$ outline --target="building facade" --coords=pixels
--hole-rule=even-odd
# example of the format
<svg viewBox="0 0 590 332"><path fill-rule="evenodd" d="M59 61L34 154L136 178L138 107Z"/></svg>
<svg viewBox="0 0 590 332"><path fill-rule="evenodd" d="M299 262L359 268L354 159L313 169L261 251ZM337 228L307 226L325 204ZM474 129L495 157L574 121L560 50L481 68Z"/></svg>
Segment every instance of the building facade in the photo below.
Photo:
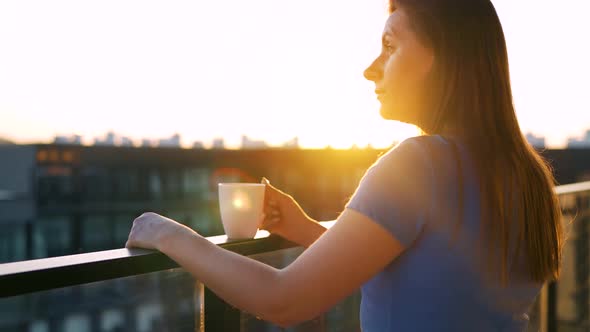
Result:
<svg viewBox="0 0 590 332"><path fill-rule="evenodd" d="M336 218L355 189L365 171L384 151L373 149L337 150L256 149L252 150L187 149L175 148L144 148L105 146L53 145L5 146L0 147L0 219L0 263L119 248L123 247L134 218L147 211L160 213L189 226L205 236L222 234L217 197L217 183L222 182L259 182L263 175L277 187L291 194L311 216L319 220L330 220ZM543 152L554 168L558 182L562 184L590 180L590 152L585 149L549 150Z"/></svg>

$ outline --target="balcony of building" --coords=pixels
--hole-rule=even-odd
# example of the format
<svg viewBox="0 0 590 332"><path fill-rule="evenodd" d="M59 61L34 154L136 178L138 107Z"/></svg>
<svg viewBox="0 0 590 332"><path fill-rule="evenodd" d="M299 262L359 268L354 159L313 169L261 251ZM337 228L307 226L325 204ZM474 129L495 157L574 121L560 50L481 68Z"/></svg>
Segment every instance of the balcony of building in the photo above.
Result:
<svg viewBox="0 0 590 332"><path fill-rule="evenodd" d="M199 281L194 279L174 262L158 252L138 249L116 249L112 250L10 263L0 265L0 331L29 331L33 332L76 331L103 332L130 331L284 331L279 327L260 320L225 303ZM590 327L590 294L588 285L590 280L589 240L590 212L590 181L556 187L569 236L564 254L562 278L557 282L545 285L530 313L529 331L588 331ZM302 252L303 248L260 230L254 240L228 241L225 236L207 237L210 241L228 250L251 257L276 267L288 265ZM358 312L360 296L357 292L321 316L286 330L291 331L360 331Z"/></svg>

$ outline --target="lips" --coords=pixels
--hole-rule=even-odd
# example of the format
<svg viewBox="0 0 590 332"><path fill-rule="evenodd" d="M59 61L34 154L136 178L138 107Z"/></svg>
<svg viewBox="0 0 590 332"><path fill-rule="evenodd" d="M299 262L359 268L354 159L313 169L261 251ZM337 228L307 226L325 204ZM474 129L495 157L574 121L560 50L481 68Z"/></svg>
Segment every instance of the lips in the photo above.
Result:
<svg viewBox="0 0 590 332"><path fill-rule="evenodd" d="M376 90L375 88L375 93L376 93L378 101L379 99L381 102L386 94L386 90L384 89L378 88Z"/></svg>

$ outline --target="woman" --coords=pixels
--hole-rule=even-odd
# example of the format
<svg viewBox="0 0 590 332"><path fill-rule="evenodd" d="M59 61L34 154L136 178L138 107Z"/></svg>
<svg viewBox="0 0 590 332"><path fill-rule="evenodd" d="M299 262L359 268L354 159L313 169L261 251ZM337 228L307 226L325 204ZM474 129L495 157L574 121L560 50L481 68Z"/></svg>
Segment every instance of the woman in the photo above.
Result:
<svg viewBox="0 0 590 332"><path fill-rule="evenodd" d="M264 228L309 248L288 267L279 270L219 248L189 229L167 218L151 213L145 214L135 220L127 246L155 248L169 256L232 305L282 326L289 326L317 316L362 286L361 323L363 331L475 331L524 330L528 320L527 313L544 281L558 278L563 240L558 204L552 188L554 180L548 167L521 135L513 107L505 41L497 14L489 0L399 0L390 2L391 13L384 27L381 53L365 72L365 77L374 82L383 118L411 123L422 129L425 135L408 139L384 155L368 170L346 208L328 231L305 214L291 197L267 184Z"/></svg>

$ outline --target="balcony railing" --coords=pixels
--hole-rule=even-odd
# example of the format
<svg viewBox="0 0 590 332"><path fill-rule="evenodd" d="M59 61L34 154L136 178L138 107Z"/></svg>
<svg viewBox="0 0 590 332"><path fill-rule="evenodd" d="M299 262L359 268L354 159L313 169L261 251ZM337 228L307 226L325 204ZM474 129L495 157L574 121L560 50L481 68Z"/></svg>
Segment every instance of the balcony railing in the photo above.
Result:
<svg viewBox="0 0 590 332"><path fill-rule="evenodd" d="M546 286L542 295L544 301L541 306L541 323L546 326L546 331L590 331L590 240L589 236L590 220L590 181L556 187L556 191L559 195L562 212L564 216L563 222L567 233L567 241L563 253L562 274L559 281Z"/></svg>
<svg viewBox="0 0 590 332"><path fill-rule="evenodd" d="M109 331L283 331L280 328L259 320L228 305L163 254L141 249L118 249L107 251L19 262L0 265L0 331ZM590 181L557 187L569 239L564 250L563 273L559 282L546 284L530 313L531 319L530 330L555 331L559 330L586 331L590 329L590 263L589 259L590 249L588 238L590 223ZM261 230L253 240L230 241L224 236L208 237L210 241L226 249L259 260L276 267L283 267L295 259L303 249L278 237L271 236ZM358 318L359 294L354 294L322 316L287 330L292 331L360 331Z"/></svg>
<svg viewBox="0 0 590 332"><path fill-rule="evenodd" d="M176 263L160 253L141 249L118 249L99 252L11 263L0 265L0 331L200 331L280 331L278 327L259 320L230 306L180 268ZM254 240L228 241L226 236L209 237L208 240L225 249L259 260L276 267L286 266L304 250L294 244L260 230ZM326 314L292 329L294 331L358 331L358 316L359 294L348 298ZM332 223L323 223L328 227Z"/></svg>

